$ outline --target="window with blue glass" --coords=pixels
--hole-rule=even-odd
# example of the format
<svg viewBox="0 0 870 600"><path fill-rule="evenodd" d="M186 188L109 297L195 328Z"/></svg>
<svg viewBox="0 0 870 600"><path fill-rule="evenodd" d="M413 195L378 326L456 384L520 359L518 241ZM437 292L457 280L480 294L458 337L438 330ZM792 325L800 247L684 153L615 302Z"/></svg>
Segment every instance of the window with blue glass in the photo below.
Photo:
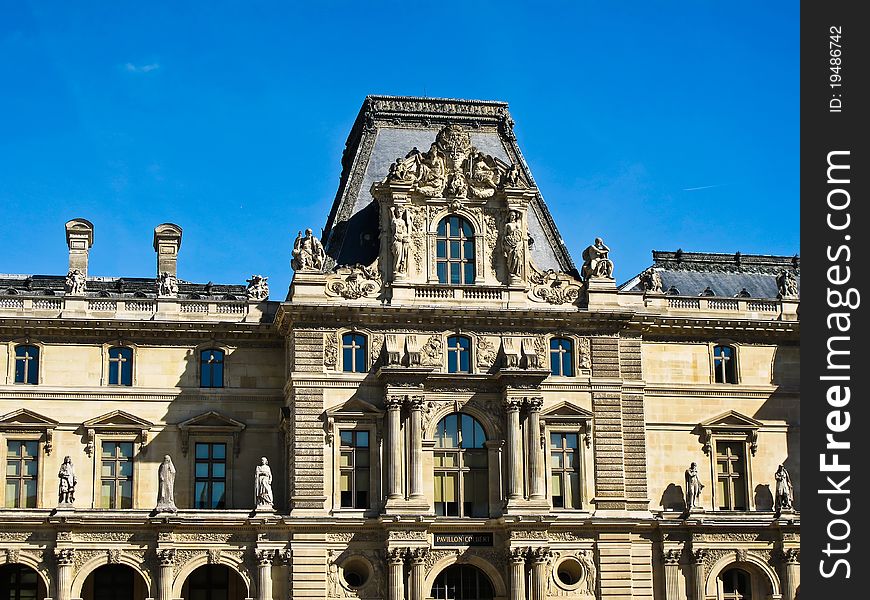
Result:
<svg viewBox="0 0 870 600"><path fill-rule="evenodd" d="M343 334L342 339L343 372L352 372L363 373L367 371L366 356L366 337L360 333L351 332Z"/></svg>
<svg viewBox="0 0 870 600"><path fill-rule="evenodd" d="M714 377L716 383L724 383L737 384L736 352L734 347L726 345L717 345L713 347L714 365Z"/></svg>
<svg viewBox="0 0 870 600"><path fill-rule="evenodd" d="M15 347L15 383L34 384L38 384L39 368L39 348L32 345L19 345Z"/></svg>
<svg viewBox="0 0 870 600"><path fill-rule="evenodd" d="M472 517L488 517L488 459L485 445L486 437L482 426L476 419L466 413L453 413L443 418L437 425L435 435L434 468L434 498L436 515L443 516Z"/></svg>
<svg viewBox="0 0 870 600"><path fill-rule="evenodd" d="M126 347L111 347L108 352L109 356L108 360L109 364L109 374L108 381L109 385L132 386L133 374L133 349Z"/></svg>
<svg viewBox="0 0 870 600"><path fill-rule="evenodd" d="M225 443L203 443L195 443L195 477L194 506L198 509L226 509L226 476L227 460Z"/></svg>
<svg viewBox="0 0 870 600"><path fill-rule="evenodd" d="M470 223L464 218L457 216L448 216L441 220L438 226L436 238L436 269L439 283L452 284L473 284L475 279L475 256L474 231Z"/></svg>
<svg viewBox="0 0 870 600"><path fill-rule="evenodd" d="M448 373L471 373L471 360L470 356L471 352L471 341L467 336L455 335L447 338L447 351Z"/></svg>
<svg viewBox="0 0 870 600"><path fill-rule="evenodd" d="M572 340L565 338L552 338L550 341L550 358L551 374L555 376L561 376L570 377L574 376L574 358L573 344Z"/></svg>
<svg viewBox="0 0 870 600"><path fill-rule="evenodd" d="M201 351L200 363L201 369L200 386L206 388L220 388L224 387L224 351L217 349L208 349Z"/></svg>

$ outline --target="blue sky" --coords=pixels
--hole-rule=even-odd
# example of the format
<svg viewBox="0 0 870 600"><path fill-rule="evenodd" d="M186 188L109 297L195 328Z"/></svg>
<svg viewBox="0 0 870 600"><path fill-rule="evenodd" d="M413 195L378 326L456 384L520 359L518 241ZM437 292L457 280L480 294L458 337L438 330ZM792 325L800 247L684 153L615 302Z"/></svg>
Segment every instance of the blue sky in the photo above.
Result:
<svg viewBox="0 0 870 600"><path fill-rule="evenodd" d="M620 283L650 265L651 249L793 255L799 251L799 6L797 2L716 2L709 0L670 2L310 2L24 2L1 0L0 31L0 273L64 274L67 267L63 223L84 216L96 225L89 275L154 277L153 227L169 220L185 229L178 274L185 280L240 284L253 273L269 275L273 299L283 299L291 277L290 249L297 230L323 227L339 180L341 151L358 109L367 93L508 100L519 142L574 260L596 235L609 244Z"/></svg>

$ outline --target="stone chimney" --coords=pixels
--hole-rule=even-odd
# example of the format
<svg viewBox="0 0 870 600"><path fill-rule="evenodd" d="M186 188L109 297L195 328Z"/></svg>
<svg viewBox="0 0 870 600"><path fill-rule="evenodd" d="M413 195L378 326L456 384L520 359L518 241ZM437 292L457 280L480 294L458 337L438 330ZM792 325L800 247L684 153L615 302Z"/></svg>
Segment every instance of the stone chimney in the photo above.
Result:
<svg viewBox="0 0 870 600"><path fill-rule="evenodd" d="M88 259L89 251L93 244L94 227L90 221L80 218L68 221L65 225L66 235L66 239L69 250L69 271L78 270L87 277L88 269Z"/></svg>
<svg viewBox="0 0 870 600"><path fill-rule="evenodd" d="M177 225L170 223L165 223L156 227L154 231L153 245L157 255L157 277L159 278L161 273L165 272L174 277L177 277L177 256L181 245L182 229Z"/></svg>

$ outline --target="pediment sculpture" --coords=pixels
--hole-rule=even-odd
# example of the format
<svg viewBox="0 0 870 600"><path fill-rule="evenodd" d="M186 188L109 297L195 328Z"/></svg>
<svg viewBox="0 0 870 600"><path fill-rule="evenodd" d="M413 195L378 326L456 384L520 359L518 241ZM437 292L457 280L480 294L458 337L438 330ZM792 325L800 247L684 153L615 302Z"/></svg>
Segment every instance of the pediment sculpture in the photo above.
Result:
<svg viewBox="0 0 870 600"><path fill-rule="evenodd" d="M414 148L403 158L399 158L391 166L386 181L411 184L416 191L426 197L491 198L499 187L527 187L518 167L481 152L471 144L470 134L460 125L451 123L439 131L434 142L426 153Z"/></svg>
<svg viewBox="0 0 870 600"><path fill-rule="evenodd" d="M569 275L552 270L540 271L532 266L529 280L532 285L527 296L534 301L558 305L576 302L580 295L581 283Z"/></svg>
<svg viewBox="0 0 870 600"><path fill-rule="evenodd" d="M368 266L358 264L347 266L338 266L327 278L325 287L326 295L334 297L340 297L350 300L354 300L362 298L375 298L379 295L382 288L382 281L380 273L376 265Z"/></svg>

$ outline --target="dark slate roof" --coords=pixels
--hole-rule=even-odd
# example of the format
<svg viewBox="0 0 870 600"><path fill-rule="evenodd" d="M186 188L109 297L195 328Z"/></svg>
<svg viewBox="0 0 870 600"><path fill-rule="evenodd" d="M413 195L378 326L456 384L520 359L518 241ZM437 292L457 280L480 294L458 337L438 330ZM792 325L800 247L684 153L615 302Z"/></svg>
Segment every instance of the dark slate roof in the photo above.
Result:
<svg viewBox="0 0 870 600"><path fill-rule="evenodd" d="M701 296L708 287L717 297L736 297L744 288L751 298L776 298L778 294L776 275L784 269L792 271L800 288L800 258L796 255L792 257L781 256L714 253L693 253L677 250L676 252L664 251L652 251L653 265L644 271L656 270L661 278L663 292L686 296ZM641 273L620 286L621 291L644 291L640 281Z"/></svg>
<svg viewBox="0 0 870 600"><path fill-rule="evenodd" d="M342 170L339 187L323 233L324 248L331 260L338 264L371 264L378 256L378 207L370 192L373 183L384 179L388 174L390 165L415 147L423 151L428 149L440 129L449 123L460 124L469 131L473 145L483 152L520 167L528 180L536 187L529 169L517 145L513 130L513 122L505 102L410 97L368 96L362 106L349 135L342 158ZM530 252L538 268L576 273L576 268L540 193L533 201L527 225L533 241Z"/></svg>
<svg viewBox="0 0 870 600"><path fill-rule="evenodd" d="M157 298L157 280L153 278L128 278L88 277L86 287L88 297L136 298ZM14 275L0 274L0 295L49 296L64 294L65 276L47 275ZM178 299L226 300L246 300L246 285L204 284L193 283L178 279L179 288Z"/></svg>

